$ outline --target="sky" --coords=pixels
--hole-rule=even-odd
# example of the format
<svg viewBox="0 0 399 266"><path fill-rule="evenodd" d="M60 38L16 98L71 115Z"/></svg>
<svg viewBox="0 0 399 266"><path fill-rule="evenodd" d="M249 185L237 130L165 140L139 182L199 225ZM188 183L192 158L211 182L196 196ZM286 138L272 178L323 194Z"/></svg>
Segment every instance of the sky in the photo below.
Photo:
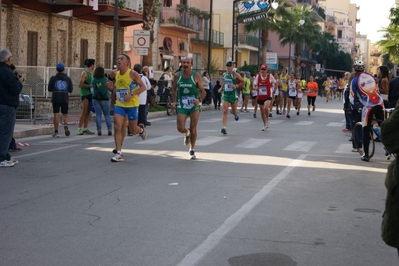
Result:
<svg viewBox="0 0 399 266"><path fill-rule="evenodd" d="M363 35L367 35L367 38L371 40L372 44L382 39L383 33L378 31L382 28L388 27L390 20L388 19L390 7L394 7L395 0L379 0L375 1L369 0L350 0L350 3L353 3L360 7L357 16L360 21L359 25L357 23L356 31Z"/></svg>

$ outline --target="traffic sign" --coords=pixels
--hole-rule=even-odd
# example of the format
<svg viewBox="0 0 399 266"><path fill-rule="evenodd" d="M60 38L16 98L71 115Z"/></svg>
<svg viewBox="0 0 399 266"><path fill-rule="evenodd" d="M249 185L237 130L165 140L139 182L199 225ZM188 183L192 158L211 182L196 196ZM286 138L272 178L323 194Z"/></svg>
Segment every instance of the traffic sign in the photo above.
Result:
<svg viewBox="0 0 399 266"><path fill-rule="evenodd" d="M135 55L146 55L144 56L148 55L148 48L135 48Z"/></svg>
<svg viewBox="0 0 399 266"><path fill-rule="evenodd" d="M134 30L133 39L133 46L136 48L149 48L150 44L150 31L136 30Z"/></svg>

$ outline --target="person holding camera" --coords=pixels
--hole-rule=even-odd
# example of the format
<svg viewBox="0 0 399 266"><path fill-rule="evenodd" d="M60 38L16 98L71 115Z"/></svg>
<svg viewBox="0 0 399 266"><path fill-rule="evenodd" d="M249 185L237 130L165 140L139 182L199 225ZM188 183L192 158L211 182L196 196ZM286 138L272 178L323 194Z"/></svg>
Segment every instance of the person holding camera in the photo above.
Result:
<svg viewBox="0 0 399 266"><path fill-rule="evenodd" d="M11 158L9 151L9 146L11 142L13 135L16 119L16 109L19 105L19 95L22 90L24 78L20 75L19 79L13 72L10 67L12 60L12 53L7 49L1 49L0 52L0 167L11 167L18 163L18 161Z"/></svg>

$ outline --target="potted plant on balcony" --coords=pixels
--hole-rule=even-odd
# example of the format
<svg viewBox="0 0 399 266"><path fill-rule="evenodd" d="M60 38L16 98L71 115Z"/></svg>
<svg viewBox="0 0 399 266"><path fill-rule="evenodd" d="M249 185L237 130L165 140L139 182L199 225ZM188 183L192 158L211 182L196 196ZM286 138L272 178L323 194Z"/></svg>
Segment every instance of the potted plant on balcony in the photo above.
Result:
<svg viewBox="0 0 399 266"><path fill-rule="evenodd" d="M169 23L180 23L180 19L175 17L170 17L167 19Z"/></svg>
<svg viewBox="0 0 399 266"><path fill-rule="evenodd" d="M182 4L178 4L177 3L176 8L179 12L187 11L188 9L187 5Z"/></svg>
<svg viewBox="0 0 399 266"><path fill-rule="evenodd" d="M127 0L119 0L118 4L118 8L121 9L125 9Z"/></svg>
<svg viewBox="0 0 399 266"><path fill-rule="evenodd" d="M209 13L205 11L201 11L200 16L202 18L205 20L208 20L210 18L210 14Z"/></svg>
<svg viewBox="0 0 399 266"><path fill-rule="evenodd" d="M139 4L138 12L141 13L143 12L143 8L141 4Z"/></svg>

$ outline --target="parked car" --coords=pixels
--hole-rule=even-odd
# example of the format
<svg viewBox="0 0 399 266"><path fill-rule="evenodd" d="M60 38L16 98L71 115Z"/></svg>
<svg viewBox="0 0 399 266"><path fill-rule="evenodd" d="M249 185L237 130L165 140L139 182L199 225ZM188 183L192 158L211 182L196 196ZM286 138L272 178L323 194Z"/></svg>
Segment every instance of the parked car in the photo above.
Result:
<svg viewBox="0 0 399 266"><path fill-rule="evenodd" d="M16 118L19 119L30 119L31 117L31 113L33 114L35 107L34 101L32 99L29 95L24 94L20 94L19 97L19 106L17 109L16 114Z"/></svg>

